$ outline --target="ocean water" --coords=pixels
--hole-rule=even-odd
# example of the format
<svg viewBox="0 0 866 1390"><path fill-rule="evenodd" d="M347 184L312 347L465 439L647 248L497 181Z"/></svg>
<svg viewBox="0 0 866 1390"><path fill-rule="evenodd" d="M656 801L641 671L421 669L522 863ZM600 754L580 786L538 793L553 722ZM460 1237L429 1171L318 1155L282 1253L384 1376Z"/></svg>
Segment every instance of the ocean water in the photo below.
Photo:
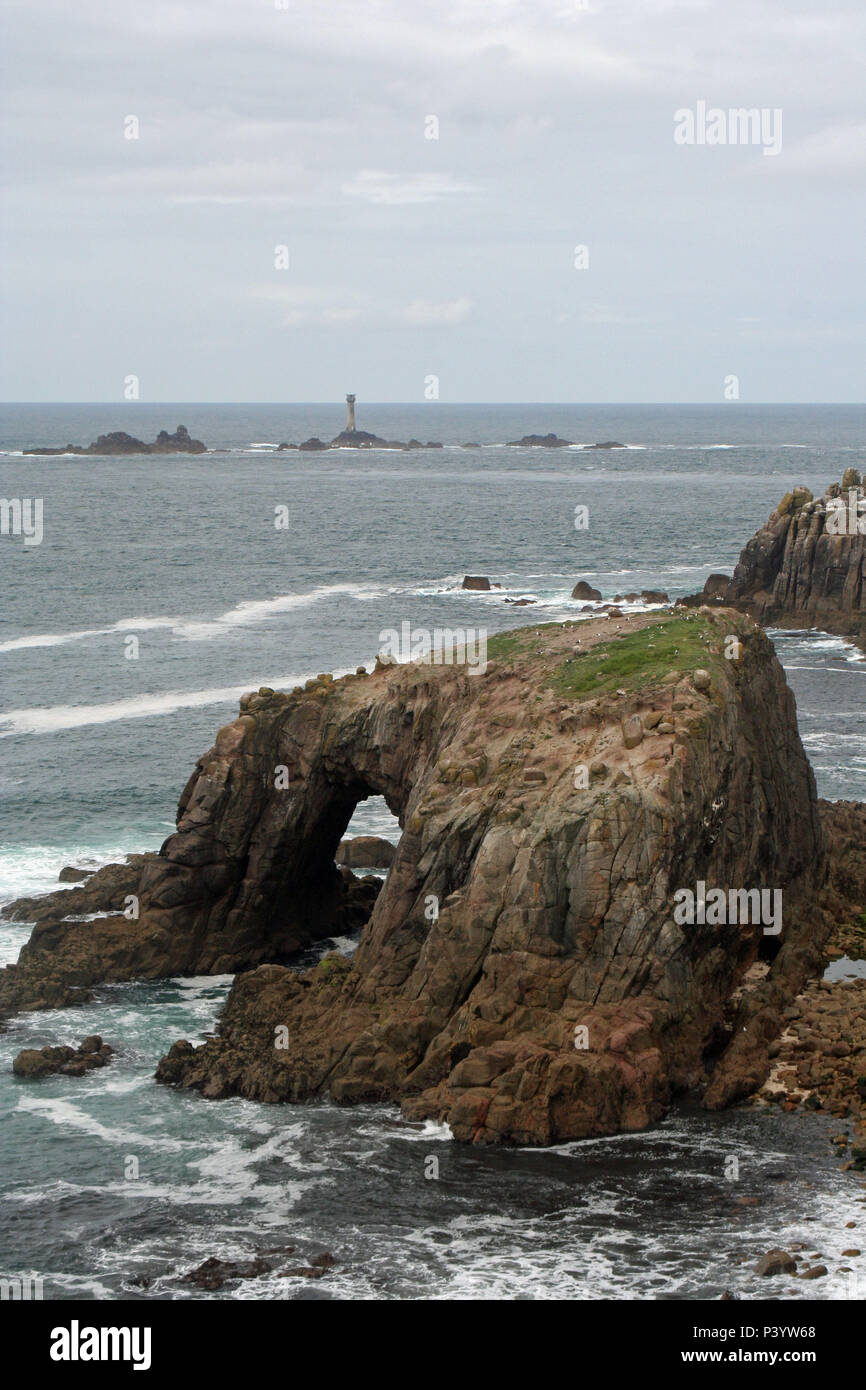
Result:
<svg viewBox="0 0 866 1390"><path fill-rule="evenodd" d="M249 688L286 685L372 660L387 627L476 625L490 630L576 616L570 589L584 577L609 597L646 587L691 593L715 570L730 571L743 544L793 484L821 491L848 466L866 467L866 410L860 407L424 406L358 406L358 425L388 437L442 440L437 452L275 453L276 443L337 434L345 419L340 405L134 405L4 406L0 412L0 494L43 499L43 543L0 536L0 902L53 887L63 864L102 863L129 851L157 847L173 828L176 800L194 762ZM727 1288L754 1295L753 1254L797 1238L827 1256L830 1278L790 1289L791 1296L855 1298L854 1277L835 1272L866 1187L840 1171L829 1141L839 1122L742 1111L714 1117L682 1108L650 1133L545 1151L476 1152L452 1144L445 1130L407 1125L388 1107L268 1107L240 1101L209 1103L154 1085L156 1060L177 1037L200 1038L213 1027L230 980L203 979L106 987L91 1008L19 1017L0 1038L0 1275L41 1274L47 1297L203 1297L178 1277L211 1253L235 1258L288 1242L302 1258L330 1248L339 1263L317 1284L272 1276L224 1288L220 1297L415 1297L710 1298ZM848 643L824 633L772 634L798 701L800 728L823 796L866 799L866 660ZM24 458L24 447L86 442L116 428L148 438L181 422L210 446L207 455L147 458ZM16 1082L8 1068L21 1046L76 1040L96 1030L118 1050L111 1067L78 1081ZM630 446L618 453L509 449L503 441L548 429L581 443L614 438ZM400 833L381 801L359 805L349 832ZM0 960L14 960L29 928L0 924ZM460 592L464 573L486 574L503 588L490 594ZM740 1182L725 1181L725 1158L740 1158ZM589 507L589 529L574 529L575 506ZM738 1195L759 1195L759 1207L734 1207ZM515 610L504 599L523 595L537 605ZM289 528L275 528L276 508L288 508Z"/></svg>

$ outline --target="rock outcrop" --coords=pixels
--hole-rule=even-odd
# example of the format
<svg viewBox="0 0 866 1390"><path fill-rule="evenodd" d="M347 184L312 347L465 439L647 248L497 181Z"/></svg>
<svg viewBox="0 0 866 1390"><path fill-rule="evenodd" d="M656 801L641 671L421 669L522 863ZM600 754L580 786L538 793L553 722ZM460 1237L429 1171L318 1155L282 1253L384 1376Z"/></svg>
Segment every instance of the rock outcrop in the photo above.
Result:
<svg viewBox="0 0 866 1390"><path fill-rule="evenodd" d="M366 923L382 884L372 875L359 880L349 869L330 866L323 901L306 905L306 895L299 893L296 912L308 915L308 924L296 931L276 923L264 942L252 943L244 932L233 933L232 924L223 921L218 906L210 919L211 932L194 929L199 917L192 905L184 906L183 889L162 881L157 908L150 886L154 869L158 879L175 874L164 848L160 855L130 855L126 863L106 865L79 887L15 901L3 910L3 919L37 923L16 964L0 969L0 1019L20 1010L35 1011L85 1003L91 998L94 984L243 969L260 961L279 959L325 934L346 935ZM214 845L215 861L199 860L200 891L219 900L218 885L231 879L228 850ZM199 788L199 801L205 793L205 782L222 770L217 757L205 763L210 770ZM187 924L175 935L172 931L172 919ZM186 840L187 856L195 857L192 841ZM176 895L177 912L164 911Z"/></svg>
<svg viewBox="0 0 866 1390"><path fill-rule="evenodd" d="M23 1079L34 1080L53 1074L60 1074L73 1077L81 1077L91 1070L104 1067L109 1064L114 1050L96 1034L84 1039L78 1049L65 1045L21 1050L13 1061L12 1069L14 1074Z"/></svg>
<svg viewBox="0 0 866 1390"><path fill-rule="evenodd" d="M585 581L581 579L574 587L571 595L572 599L594 602L600 602L602 597L600 590L596 589Z"/></svg>
<svg viewBox="0 0 866 1390"><path fill-rule="evenodd" d="M721 575L710 575L702 593L685 601L693 606L709 602L738 607L766 625L788 627L815 627L850 638L866 648L866 490L856 469L848 469L841 484L832 484L821 498L815 499L804 486L787 493L764 526L747 542L729 582Z"/></svg>
<svg viewBox="0 0 866 1390"><path fill-rule="evenodd" d="M389 666L335 681L323 676L287 695L267 690L242 698L240 713L200 760L181 797L177 831L139 871L137 920L114 917L83 924L45 916L15 966L0 974L0 1008L27 1007L56 981L82 989L101 979L239 970L216 1036L199 1048L178 1042L160 1064L159 1079L218 1096L292 1102L327 1093L338 1101L400 1100L407 1116L444 1118L460 1140L542 1143L639 1128L661 1117L675 1091L711 1080L711 1103L742 1092L744 1072L737 1028L748 1028L755 1086L765 1017L796 992L819 959L828 926L813 904L826 867L812 774L797 735L794 702L771 645L749 618L707 610L681 616L656 613L611 620L523 629L490 639L486 674L470 675L460 666ZM352 961L331 954L305 974L282 963L291 951L339 932L361 884L332 861L358 800L383 795L403 829L397 852ZM785 921L781 936L765 936L761 925L677 925L674 894L702 883L733 889L782 889ZM760 953L773 960L764 993L737 1017L737 989ZM721 647L731 631L742 641L740 662L724 660ZM64 897L92 890L98 875Z"/></svg>
<svg viewBox="0 0 866 1390"><path fill-rule="evenodd" d="M509 446L518 447L530 447L557 448L570 447L573 442L559 437L553 432L544 435L534 434L527 435L518 440L508 441Z"/></svg>
<svg viewBox="0 0 866 1390"><path fill-rule="evenodd" d="M388 868L393 862L397 848L390 842L381 837L361 835L340 842L336 855L336 863L353 869L358 868Z"/></svg>
<svg viewBox="0 0 866 1390"><path fill-rule="evenodd" d="M444 447L441 442L433 441L423 442L414 438L408 441L388 440L366 431L357 430L353 431L344 430L328 443L317 437L312 437L298 445L282 442L278 447L278 451L294 450L314 452L332 449L368 449L410 451L419 450L440 449Z"/></svg>
<svg viewBox="0 0 866 1390"><path fill-rule="evenodd" d="M45 448L34 448L23 451L25 455L50 456L65 454L116 456L130 454L144 454L205 453L208 447L201 441L191 437L186 426L178 425L174 433L170 434L165 430L160 431L155 441L149 444L123 431L116 431L100 436L88 446L67 445L63 447Z"/></svg>

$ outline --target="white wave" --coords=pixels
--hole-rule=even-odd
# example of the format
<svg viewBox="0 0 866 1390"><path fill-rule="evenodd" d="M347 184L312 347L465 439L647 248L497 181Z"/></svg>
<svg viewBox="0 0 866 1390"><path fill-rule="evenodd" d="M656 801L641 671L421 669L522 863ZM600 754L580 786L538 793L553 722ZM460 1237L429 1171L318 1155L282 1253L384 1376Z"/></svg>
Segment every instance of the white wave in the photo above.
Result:
<svg viewBox="0 0 866 1390"><path fill-rule="evenodd" d="M43 734L92 725L171 714L181 709L233 703L243 694L265 683L276 689L301 684L311 676L287 675L267 681L257 680L236 686L193 691L179 691L145 694L102 704L44 707L13 710L0 713L0 738L24 734ZM348 674L348 669L335 675Z"/></svg>
<svg viewBox="0 0 866 1390"><path fill-rule="evenodd" d="M8 841L0 842L0 906L21 897L28 897L47 892L70 890L77 885L58 883L60 869L68 865L95 870L106 864L120 862L130 853L156 848L174 828L174 821L167 820L149 834L133 828L111 843L94 844L81 841L71 841L64 845L36 843L18 844Z"/></svg>
<svg viewBox="0 0 866 1390"><path fill-rule="evenodd" d="M215 619L200 619L180 617L133 617L119 620L104 628L74 630L64 633L36 634L10 639L0 644L0 653L38 647L50 647L118 633L164 629L170 630L173 636L187 640L209 640L238 628L265 621L278 614L313 605L341 593L362 602L385 593L382 587L371 584L340 583L318 587L306 593L279 595L269 599L242 601Z"/></svg>
<svg viewBox="0 0 866 1390"><path fill-rule="evenodd" d="M405 1124L398 1132L400 1138L412 1141L431 1142L450 1142L454 1141L454 1135L448 1124L444 1121L440 1122L427 1118L419 1129Z"/></svg>
<svg viewBox="0 0 866 1390"><path fill-rule="evenodd" d="M77 1105L62 1099L45 1099L24 1094L19 1096L17 1109L38 1115L64 1131L71 1130L104 1140L115 1145L135 1146L169 1152L180 1152L200 1147L196 1142L156 1137L138 1132L108 1127Z"/></svg>
<svg viewBox="0 0 866 1390"><path fill-rule="evenodd" d="M184 989L184 1004L197 998L206 997L216 989L228 990L234 980L234 976L230 974L217 975L180 977L171 977L169 983Z"/></svg>

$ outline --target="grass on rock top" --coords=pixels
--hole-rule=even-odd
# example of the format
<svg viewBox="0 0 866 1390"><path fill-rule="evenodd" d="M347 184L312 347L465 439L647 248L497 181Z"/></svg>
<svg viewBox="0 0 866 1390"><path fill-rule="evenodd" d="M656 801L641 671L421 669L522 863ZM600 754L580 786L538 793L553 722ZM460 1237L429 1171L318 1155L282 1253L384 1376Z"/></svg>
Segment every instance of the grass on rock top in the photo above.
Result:
<svg viewBox="0 0 866 1390"><path fill-rule="evenodd" d="M578 651L564 661L552 675L549 683L558 694L571 697L613 692L617 689L636 690L644 686L657 684L673 670L685 674L699 667L710 668L718 659L710 655L708 644L714 635L701 620L691 618L674 618L618 636L615 640L595 646L583 653Z"/></svg>
<svg viewBox="0 0 866 1390"><path fill-rule="evenodd" d="M637 690L646 685L657 684L673 670L684 675L699 667L710 668L721 658L710 655L709 644L721 638L709 623L696 616L665 618L651 625L619 634L609 641L595 645L582 652L579 645L582 622L571 624L576 648L551 674L546 683L559 695L572 698L612 692L617 689ZM514 664L537 656L548 632L562 633L563 623L550 623L496 634L488 640L488 659Z"/></svg>
<svg viewBox="0 0 866 1390"><path fill-rule="evenodd" d="M539 637L548 632L560 633L563 627L561 623L552 622L529 628L521 628L494 634L488 639L487 650L488 660L506 661L525 656L537 655ZM570 624L577 630L580 624Z"/></svg>

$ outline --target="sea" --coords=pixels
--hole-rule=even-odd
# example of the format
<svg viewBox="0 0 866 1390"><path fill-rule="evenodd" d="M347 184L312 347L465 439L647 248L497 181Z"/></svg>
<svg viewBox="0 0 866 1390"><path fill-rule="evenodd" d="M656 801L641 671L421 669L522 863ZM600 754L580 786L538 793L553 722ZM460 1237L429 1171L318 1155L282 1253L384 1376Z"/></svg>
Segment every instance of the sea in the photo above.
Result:
<svg viewBox="0 0 866 1390"><path fill-rule="evenodd" d="M571 588L583 578L608 598L645 588L694 593L712 571L731 572L742 546L794 484L820 493L848 467L866 468L866 407L825 405L379 405L359 401L357 426L389 438L441 441L441 450L277 452L279 442L334 437L345 423L338 404L19 404L0 406L0 494L42 503L42 543L0 535L0 903L54 888L64 865L95 866L159 845L173 830L177 798L194 764L246 691L371 664L386 629L469 626L492 631L581 616ZM0 1279L38 1278L45 1299L708 1299L767 1295L753 1264L769 1248L799 1242L828 1265L827 1278L775 1285L775 1298L863 1299L866 1277L840 1256L866 1221L863 1175L840 1171L837 1120L748 1107L713 1116L683 1102L650 1131L546 1149L482 1149L457 1145L444 1125L405 1123L394 1106L269 1106L237 1099L214 1102L154 1084L156 1061L178 1037L200 1042L216 1025L230 976L104 986L89 1007L18 1016L0 1036ZM797 701L800 729L822 797L866 799L866 660L850 643L823 632L771 633ZM181 422L209 447L202 456L24 457L24 448L84 443L118 428L148 440ZM110 1066L80 1079L16 1080L10 1062L21 1047L73 1042L95 1032L116 1050ZM184 1277L209 1256L243 1261L290 1245L294 1254L268 1256L272 1271L207 1294ZM359 804L347 832L400 836L382 801ZM616 439L624 450L527 449L507 441L550 430L580 445ZM336 1263L316 1282L280 1274L326 1250ZM15 960L29 927L0 922L0 964ZM464 574L487 575L499 590L462 591ZM344 937L319 948L353 952L357 941Z"/></svg>

